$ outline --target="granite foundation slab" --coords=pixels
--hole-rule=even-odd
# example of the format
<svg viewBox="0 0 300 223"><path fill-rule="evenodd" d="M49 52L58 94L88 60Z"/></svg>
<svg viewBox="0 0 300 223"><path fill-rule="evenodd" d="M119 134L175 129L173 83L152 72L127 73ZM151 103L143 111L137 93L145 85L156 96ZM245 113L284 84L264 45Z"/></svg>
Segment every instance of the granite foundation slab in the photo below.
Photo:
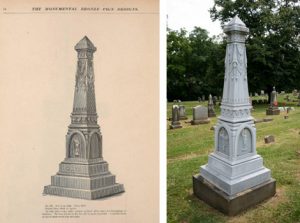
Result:
<svg viewBox="0 0 300 223"><path fill-rule="evenodd" d="M212 184L204 179L200 174L198 174L193 176L193 189L194 195L216 209L223 213L227 215L232 216L236 215L247 209L256 205L275 195L276 191L276 181L272 178L269 180L240 193L230 196L216 187Z"/></svg>

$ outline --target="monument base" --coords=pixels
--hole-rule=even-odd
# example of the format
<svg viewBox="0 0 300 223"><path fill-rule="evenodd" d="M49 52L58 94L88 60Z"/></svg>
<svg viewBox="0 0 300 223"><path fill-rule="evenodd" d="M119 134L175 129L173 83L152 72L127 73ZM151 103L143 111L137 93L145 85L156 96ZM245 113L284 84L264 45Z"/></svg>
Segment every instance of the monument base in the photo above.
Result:
<svg viewBox="0 0 300 223"><path fill-rule="evenodd" d="M266 111L266 115L279 115L280 114L280 110L278 108L276 109L267 109Z"/></svg>
<svg viewBox="0 0 300 223"><path fill-rule="evenodd" d="M208 119L204 120L192 120L191 123L193 125L206 124L210 122L210 120Z"/></svg>
<svg viewBox="0 0 300 223"><path fill-rule="evenodd" d="M185 116L181 116L180 115L179 120L187 120L189 118Z"/></svg>
<svg viewBox="0 0 300 223"><path fill-rule="evenodd" d="M171 122L170 127L170 129L175 129L182 128L182 127L179 121L174 121L176 122Z"/></svg>
<svg viewBox="0 0 300 223"><path fill-rule="evenodd" d="M88 190L73 188L69 188L61 187L50 185L44 187L44 191L43 194L46 195L53 195L67 197L84 199L91 200L97 199L114 195L120 193L124 192L124 188L122 184L115 184L110 186L96 189L94 190Z"/></svg>
<svg viewBox="0 0 300 223"><path fill-rule="evenodd" d="M60 164L58 174L51 176L51 184L44 187L43 195L52 195L92 200L105 197L114 195L125 191L123 184L116 183L116 179L115 175L111 174L108 168L108 163L101 158L99 158L84 160L73 158L67 158L62 162Z"/></svg>
<svg viewBox="0 0 300 223"><path fill-rule="evenodd" d="M258 204L267 199L275 195L276 191L276 181L272 178L267 181L235 195L230 196L216 187L212 184L204 179L200 174L198 174L193 176L193 189L194 195L216 209L225 214L231 216L237 215L239 213L253 206Z"/></svg>

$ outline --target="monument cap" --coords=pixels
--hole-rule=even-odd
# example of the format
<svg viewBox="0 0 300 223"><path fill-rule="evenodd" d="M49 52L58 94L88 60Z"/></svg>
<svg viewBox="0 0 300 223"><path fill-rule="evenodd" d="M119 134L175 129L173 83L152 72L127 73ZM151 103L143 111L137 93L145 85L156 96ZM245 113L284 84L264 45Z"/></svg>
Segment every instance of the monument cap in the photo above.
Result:
<svg viewBox="0 0 300 223"><path fill-rule="evenodd" d="M96 51L97 49L89 39L87 36L84 36L75 46L75 50L77 51L85 49L87 50Z"/></svg>

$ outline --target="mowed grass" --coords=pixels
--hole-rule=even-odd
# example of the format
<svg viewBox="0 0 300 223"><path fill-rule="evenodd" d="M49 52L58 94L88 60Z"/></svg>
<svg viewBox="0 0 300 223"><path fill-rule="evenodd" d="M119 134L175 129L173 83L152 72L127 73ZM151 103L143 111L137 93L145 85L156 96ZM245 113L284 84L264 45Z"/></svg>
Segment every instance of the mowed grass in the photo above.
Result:
<svg viewBox="0 0 300 223"><path fill-rule="evenodd" d="M208 154L212 152L214 147L214 131L209 129L217 122L217 118L211 118L211 122L208 124L193 126L182 121L183 129L167 130L167 216L169 223L202 223L209 222L213 223L224 222L234 222L238 223L249 222L261 223L300 222L300 113L300 107L296 106L297 102L288 102L287 105L295 107L295 111L290 111L288 119L284 119L284 114L267 116L275 119L270 122L256 123L257 135L257 152L264 158L264 165L272 171L272 176L277 182L276 196L234 217L228 217L217 211L202 201L194 197L192 189L192 175L199 173L199 167L207 163L208 158ZM257 119L266 117L265 112L267 105L255 105L252 116ZM207 103L195 102L182 102L181 104L185 105L189 121L192 117L192 107L201 104L207 106ZM268 135L275 135L275 143L269 144L264 144L264 137ZM171 117L171 107L173 103L168 103L167 117ZM283 101L283 96L279 96L279 107ZM217 116L221 113L218 106L216 112ZM291 100L297 98L290 95Z"/></svg>

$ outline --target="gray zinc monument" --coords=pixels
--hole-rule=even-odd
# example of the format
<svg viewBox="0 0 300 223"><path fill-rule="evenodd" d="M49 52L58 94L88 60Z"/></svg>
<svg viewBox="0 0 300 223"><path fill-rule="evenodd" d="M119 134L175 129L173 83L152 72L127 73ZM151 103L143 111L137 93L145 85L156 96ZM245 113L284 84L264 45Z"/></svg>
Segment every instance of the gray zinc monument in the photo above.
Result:
<svg viewBox="0 0 300 223"><path fill-rule="evenodd" d="M280 110L278 109L277 94L276 90L275 89L275 85L271 94L270 106L269 104L268 110L267 108L266 111L266 115L278 115L280 114Z"/></svg>
<svg viewBox="0 0 300 223"><path fill-rule="evenodd" d="M180 120L179 115L179 106L177 105L173 105L172 108L172 117L170 127L170 129L173 129L182 128L182 127L179 120Z"/></svg>
<svg viewBox="0 0 300 223"><path fill-rule="evenodd" d="M51 177L51 185L44 186L44 194L86 199L90 200L110 196L119 193L124 192L124 188L122 184L116 183L116 177L110 173L107 162L103 159L102 152L102 136L100 131L100 127L97 123L97 118L94 85L93 54L97 49L86 36L75 45L78 56L75 89L74 95L73 110L71 114L71 120L66 137L66 154L65 158L59 165L59 170L57 174Z"/></svg>
<svg viewBox="0 0 300 223"><path fill-rule="evenodd" d="M215 111L214 110L214 106L212 98L212 97L211 93L209 96L208 105L208 117L216 117Z"/></svg>
<svg viewBox="0 0 300 223"><path fill-rule="evenodd" d="M200 174L193 175L193 191L196 196L224 213L230 215L234 215L274 195L276 186L276 181L271 178L271 171L263 166L263 160L261 156L256 153L256 131L253 118L251 115L251 107L249 100L247 74L247 64L245 42L246 36L249 30L237 15L224 27L224 31L227 35L227 45L225 63L225 72L223 94L221 108L221 115L218 120L215 130L215 147L214 152L209 155L208 163L200 167Z"/></svg>

